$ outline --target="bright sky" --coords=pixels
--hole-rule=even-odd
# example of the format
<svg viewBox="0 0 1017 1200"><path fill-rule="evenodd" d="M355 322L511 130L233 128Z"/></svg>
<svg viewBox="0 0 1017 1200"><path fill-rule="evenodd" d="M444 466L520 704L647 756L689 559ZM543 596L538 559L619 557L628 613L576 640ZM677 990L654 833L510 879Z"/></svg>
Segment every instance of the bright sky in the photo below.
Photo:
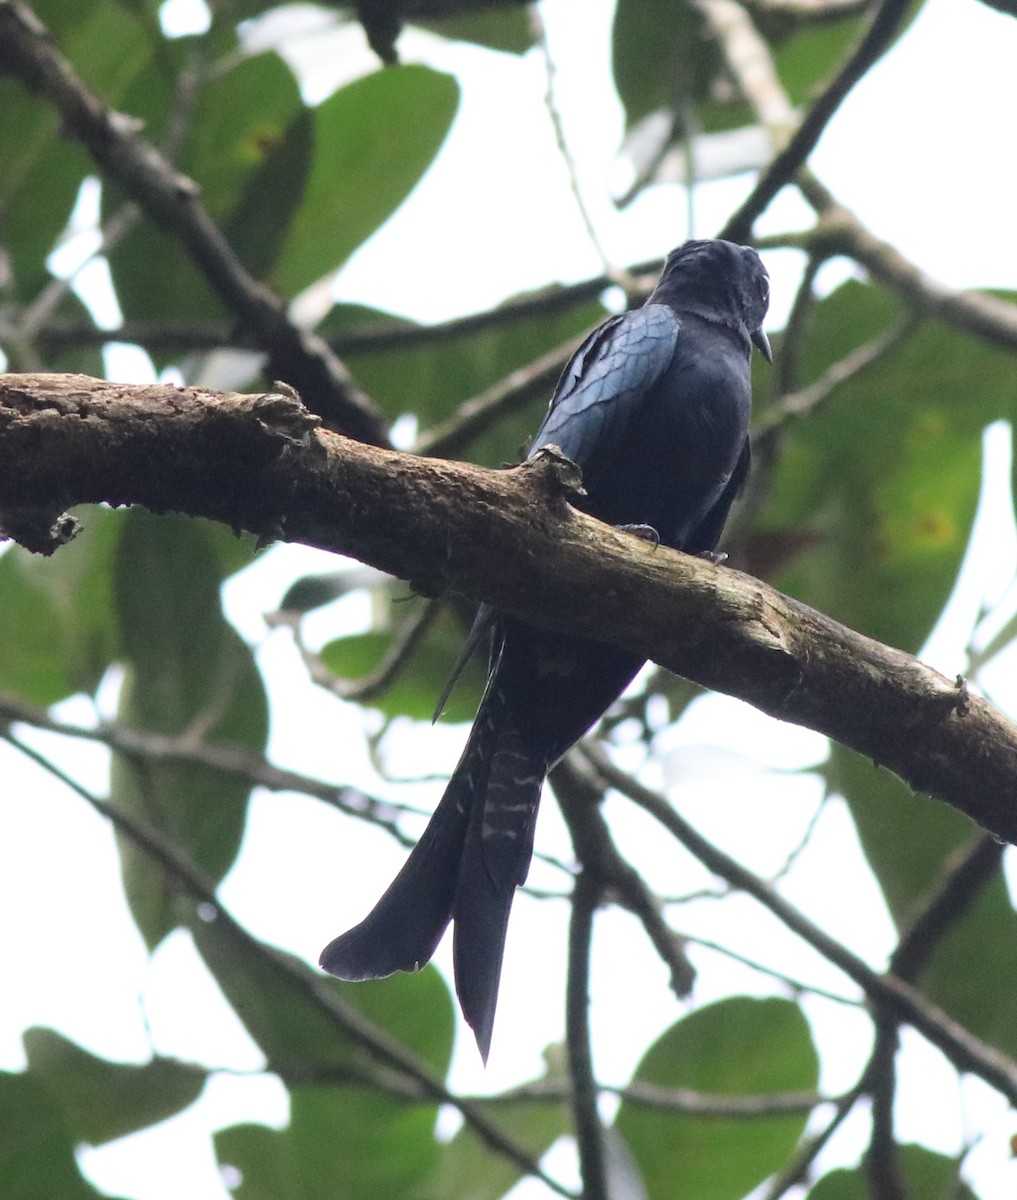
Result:
<svg viewBox="0 0 1017 1200"><path fill-rule="evenodd" d="M0 906L9 916L0 935L7 969L0 1023L0 1068L23 1066L20 1036L26 1025L49 1024L99 1054L138 1061L157 1051L228 1068L188 1112L154 1130L82 1155L83 1166L101 1189L141 1200L224 1200L207 1131L243 1120L285 1123L287 1098L279 1083L256 1074L262 1060L181 934L170 937L150 962L122 905L111 833L80 801L2 752L16 834L0 841ZM1017 248L1010 232L1017 172L1012 151L1017 23L972 0L930 0L915 27L855 92L823 141L814 165L832 190L878 233L947 284L1017 287ZM464 87L463 105L448 147L408 204L346 267L336 285L340 296L432 321L481 308L552 279L581 279L601 269L574 207L544 105L545 67L537 52L521 60L422 36L402 42L404 54L456 72ZM814 778L784 773L822 758L823 739L781 727L733 701L710 696L658 739L663 773L648 780L674 791L688 819L755 870L772 873L795 845L821 794ZM332 814L305 797L260 796L254 801L243 855L221 890L224 902L259 935L315 960L322 944L364 914L404 857L385 835L363 830L350 846ZM609 74L610 0L546 0L543 10L556 67L556 94L585 199L607 256L618 266L659 254L686 237L684 192L675 187L653 189L620 214L606 196L622 125ZM266 555L227 590L228 613L252 642L277 698L270 755L279 763L338 781L375 786L355 715L308 687L284 632L267 633L263 620L295 573L334 567L334 560L292 546ZM514 909L491 1065L485 1075L468 1038L458 1042L452 1084L468 1089L498 1088L541 1070L540 1050L562 1033L561 1010L546 997L563 994L564 904L520 898ZM632 919L612 911L597 919L593 1025L601 1076L622 1083L648 1042L679 1014L664 974ZM828 804L785 890L818 923L877 965L892 943L890 926L841 805ZM846 995L852 994L840 976L748 903L738 899L683 909L682 922ZM952 1153L959 1147L961 1097L940 1056L906 1033L901 1135ZM1014 574L1013 530L997 521L985 526L991 549L974 563L955 620L931 645L928 659L945 671L957 670L971 606L1002 591ZM986 1200L1009 1200L1017 1190L1005 1104L979 1084L964 1085L963 1098L992 1132L970 1161ZM709 884L703 872L619 802L608 809L623 846L636 846L651 882L672 893ZM806 1008L820 1041L836 1026L840 1052L824 1052L824 1090L849 1087L867 1048L867 1021L825 1001L809 1001ZM315 27L293 49L324 92L330 70L356 71L365 53L356 30L334 42ZM401 734L398 752L419 771L448 768L462 743L463 729L440 727ZM698 999L769 988L765 980L701 951ZM696 236L712 234L747 191L748 179L701 187L696 198ZM794 284L795 254L766 256L776 286L772 325L779 328ZM317 619L322 640L367 621L366 605L354 596ZM568 841L554 804L543 805L537 844L568 857ZM778 232L808 219L800 204L784 196L760 222L760 232ZM107 786L103 754L81 747L73 760L82 782L100 792ZM851 1161L865 1140L861 1117L846 1127L825 1161ZM174 21L191 21L197 0L171 0ZM86 704L65 704L61 715L88 721ZM533 882L561 885L546 869L534 867ZM998 475L1006 456L1005 436L991 459ZM567 1178L571 1160L566 1150L551 1164ZM623 952L632 967L619 987L617 964ZM120 358L117 374L138 369L135 358ZM401 263L398 293L392 288L392 261ZM419 798L432 804L438 789L429 784ZM522 1185L518 1197L540 1195L535 1185Z"/></svg>

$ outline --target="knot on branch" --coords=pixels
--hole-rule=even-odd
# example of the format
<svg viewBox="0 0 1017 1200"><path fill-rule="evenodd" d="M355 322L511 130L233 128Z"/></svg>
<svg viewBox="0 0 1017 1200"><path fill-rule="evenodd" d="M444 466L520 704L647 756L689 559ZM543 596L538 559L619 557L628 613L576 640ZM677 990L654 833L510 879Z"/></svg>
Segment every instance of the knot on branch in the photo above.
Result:
<svg viewBox="0 0 1017 1200"><path fill-rule="evenodd" d="M322 425L321 418L307 408L296 391L288 385L277 381L273 385L275 391L255 396L252 405L252 411L262 428L268 433L279 437L292 444L303 445L308 443L313 432Z"/></svg>
<svg viewBox="0 0 1017 1200"><path fill-rule="evenodd" d="M11 508L0 512L0 540L10 539L31 552L49 556L76 536L81 528L81 523L67 512L33 508Z"/></svg>
<svg viewBox="0 0 1017 1200"><path fill-rule="evenodd" d="M582 473L580 467L556 444L549 444L540 448L517 469L521 472L526 472L526 478L542 501L560 504L570 497L580 497L588 495L582 483Z"/></svg>

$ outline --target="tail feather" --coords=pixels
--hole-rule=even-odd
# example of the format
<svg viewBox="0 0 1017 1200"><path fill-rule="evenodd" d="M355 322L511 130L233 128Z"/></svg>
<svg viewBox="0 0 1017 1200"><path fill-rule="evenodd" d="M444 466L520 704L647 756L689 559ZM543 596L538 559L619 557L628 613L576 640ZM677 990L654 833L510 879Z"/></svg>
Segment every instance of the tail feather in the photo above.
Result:
<svg viewBox="0 0 1017 1200"><path fill-rule="evenodd" d="M456 988L464 1017L474 1032L485 1063L490 1049L509 916L516 888L525 881L531 859L537 810L548 760L519 729L519 717L494 671L462 757L427 828L398 875L365 919L330 943L320 955L320 966L332 975L351 981L381 978L400 970L415 971L430 959L450 921L454 922L454 961Z"/></svg>
<svg viewBox="0 0 1017 1200"><path fill-rule="evenodd" d="M385 893L364 920L332 941L321 953L319 964L324 970L340 979L355 981L382 978L400 970L416 971L430 960L451 918L458 874L470 816L470 798L455 775L418 843Z"/></svg>
<svg viewBox="0 0 1017 1200"><path fill-rule="evenodd" d="M535 822L546 765L527 752L516 730L505 726L498 731L496 747L490 759L482 791L476 795L464 847L453 908L455 985L464 1017L474 1031L481 1055L486 1064L490 1048L509 916L516 888L525 880L532 855Z"/></svg>
<svg viewBox="0 0 1017 1200"><path fill-rule="evenodd" d="M320 954L319 965L332 976L351 981L382 978L399 971L416 971L429 961L452 917L462 859L476 798L484 792L488 764L495 746L504 697L492 687L488 687L463 754L426 829L397 876L364 920L332 941Z"/></svg>

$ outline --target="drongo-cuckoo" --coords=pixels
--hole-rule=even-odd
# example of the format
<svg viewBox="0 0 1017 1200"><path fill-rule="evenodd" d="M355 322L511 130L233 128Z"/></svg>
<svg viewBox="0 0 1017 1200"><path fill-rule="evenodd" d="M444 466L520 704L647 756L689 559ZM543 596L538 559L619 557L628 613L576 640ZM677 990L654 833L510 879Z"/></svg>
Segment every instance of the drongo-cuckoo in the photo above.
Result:
<svg viewBox="0 0 1017 1200"><path fill-rule="evenodd" d="M529 454L553 444L580 467L586 493L575 506L612 525L650 527L660 543L693 554L711 553L749 468L750 361L753 344L770 358L769 344L761 328L770 293L767 273L754 250L721 240L691 241L670 252L655 290L642 308L608 319L587 338L566 366ZM622 693L643 664L637 655L609 644L539 630L485 607L480 612L466 649L490 646L489 679L466 747L426 830L395 879L365 920L327 945L320 958L323 969L345 980L363 980L419 968L429 960L450 921L454 924L454 966L458 998L485 1062L489 1051L509 913L516 888L527 878L541 786L550 769Z"/></svg>

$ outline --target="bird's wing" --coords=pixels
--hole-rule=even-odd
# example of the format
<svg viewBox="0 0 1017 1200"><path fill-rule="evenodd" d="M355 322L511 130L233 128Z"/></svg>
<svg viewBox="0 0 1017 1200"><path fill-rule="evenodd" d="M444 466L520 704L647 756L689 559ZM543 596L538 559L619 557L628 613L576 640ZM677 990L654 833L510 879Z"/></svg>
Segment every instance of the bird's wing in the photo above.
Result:
<svg viewBox="0 0 1017 1200"><path fill-rule="evenodd" d="M564 369L547 414L534 439L529 457L542 447L555 444L581 468L586 486L595 486L640 402L669 366L677 344L680 322L673 310L666 305L648 304L635 311L609 319L586 339Z"/></svg>

